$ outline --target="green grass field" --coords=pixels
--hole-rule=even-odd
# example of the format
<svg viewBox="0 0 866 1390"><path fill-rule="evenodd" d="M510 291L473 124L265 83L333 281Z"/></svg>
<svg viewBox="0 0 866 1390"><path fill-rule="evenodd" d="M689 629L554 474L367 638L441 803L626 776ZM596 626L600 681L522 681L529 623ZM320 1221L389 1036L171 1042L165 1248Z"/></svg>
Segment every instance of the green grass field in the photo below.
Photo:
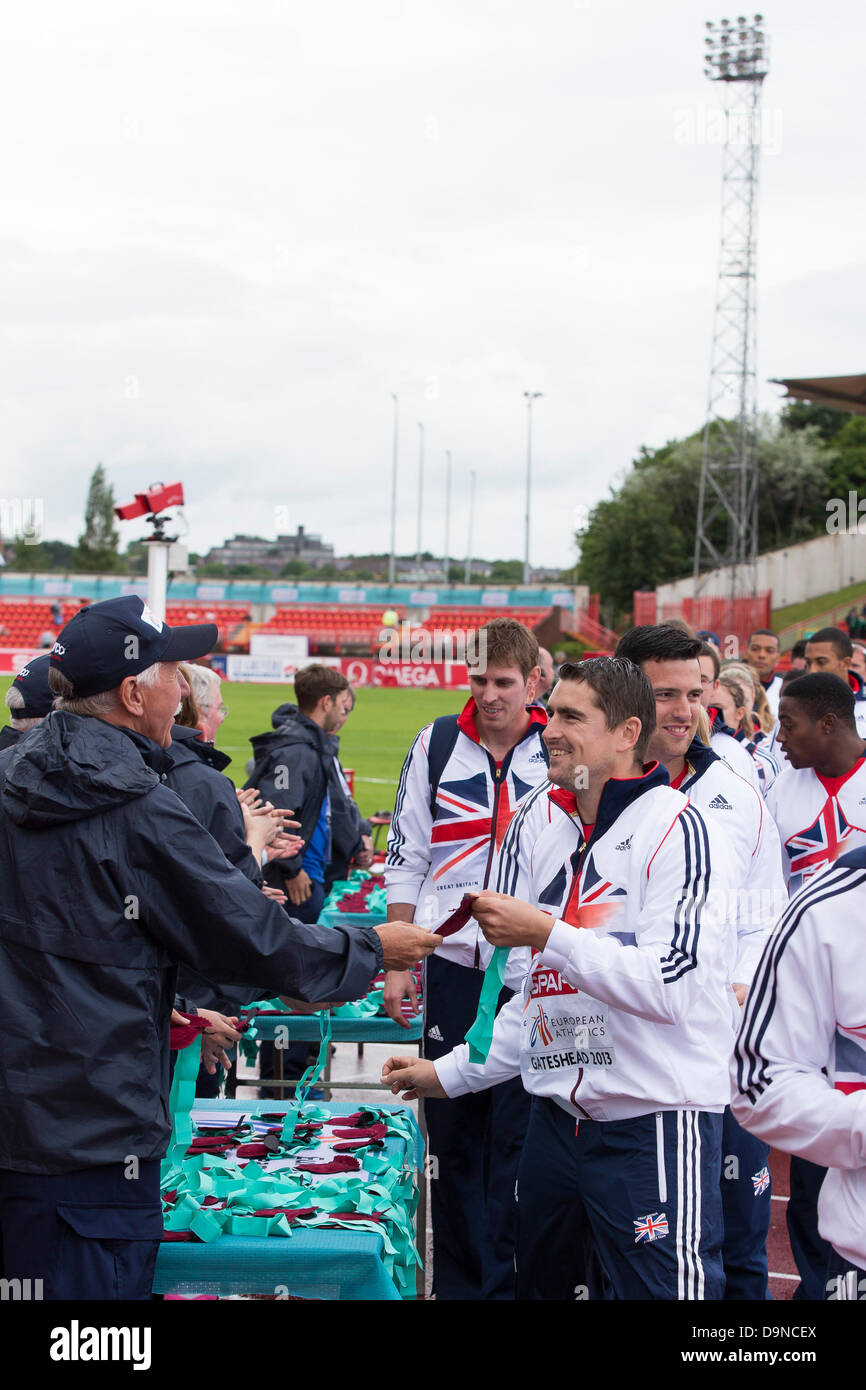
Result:
<svg viewBox="0 0 866 1390"><path fill-rule="evenodd" d="M397 782L406 752L419 729L438 715L460 711L468 697L468 692L456 690L449 691L385 689L371 687L356 690L356 704L340 734L340 759L344 768L355 768L355 799L364 816L379 810L393 808ZM223 683L223 697L230 711L218 734L217 745L234 760L227 772L239 786L246 780L245 763L251 755L250 736L271 728L271 711L283 702L294 699L293 687L282 685Z"/></svg>
<svg viewBox="0 0 866 1390"><path fill-rule="evenodd" d="M397 782L405 754L418 730L438 715L460 711L468 696L466 691L445 691L366 688L357 690L355 707L341 733L340 759L344 767L354 768L356 800L363 815L393 807ZM271 729L271 713L279 704L294 699L293 686L244 683L223 683L223 697L230 711L219 732L216 744L233 759L228 773L239 786L246 780L245 764L251 755L250 736ZM4 696L12 677L1 677L0 697ZM6 722L5 705L0 706L0 722Z"/></svg>

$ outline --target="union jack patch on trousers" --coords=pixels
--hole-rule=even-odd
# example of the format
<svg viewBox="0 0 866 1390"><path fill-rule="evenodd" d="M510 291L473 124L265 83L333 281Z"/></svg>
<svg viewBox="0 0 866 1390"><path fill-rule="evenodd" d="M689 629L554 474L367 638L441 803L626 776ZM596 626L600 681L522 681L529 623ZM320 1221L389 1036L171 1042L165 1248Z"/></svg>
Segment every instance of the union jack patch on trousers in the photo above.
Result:
<svg viewBox="0 0 866 1390"><path fill-rule="evenodd" d="M635 1232L635 1243L657 1240L669 1234L668 1220L665 1214L654 1213L633 1221Z"/></svg>
<svg viewBox="0 0 866 1390"><path fill-rule="evenodd" d="M756 1174L751 1176L754 1187L754 1196L760 1195L770 1187L770 1175L767 1167L765 1166Z"/></svg>

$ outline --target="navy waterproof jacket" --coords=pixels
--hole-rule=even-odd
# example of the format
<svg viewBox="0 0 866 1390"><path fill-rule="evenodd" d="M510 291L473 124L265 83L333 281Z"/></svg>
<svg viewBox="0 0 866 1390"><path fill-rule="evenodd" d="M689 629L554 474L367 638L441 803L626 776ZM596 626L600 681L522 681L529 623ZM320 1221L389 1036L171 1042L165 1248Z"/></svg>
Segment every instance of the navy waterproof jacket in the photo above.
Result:
<svg viewBox="0 0 866 1390"><path fill-rule="evenodd" d="M163 779L171 766L168 753L144 737L96 719L55 711L22 739L7 765L0 798L0 996L3 1012L0 1046L0 1167L35 1173L60 1173L121 1161L131 1154L146 1161L164 1156L169 1136L169 1021L179 960L217 982L241 981L268 995L351 1001L365 994L383 959L378 935L370 928L326 928L294 922L236 868Z"/></svg>
<svg viewBox="0 0 866 1390"><path fill-rule="evenodd" d="M263 882L262 872L247 843L243 814L233 784L224 771L232 761L212 743L202 740L197 729L175 724L172 728L170 754L172 765L166 776L166 784L174 791L216 841L229 861L243 872L259 888ZM176 989L180 998L177 1005L182 1011L196 1007L233 1015L245 1004L252 1002L261 995L254 990L215 985L185 964L180 964Z"/></svg>
<svg viewBox="0 0 866 1390"><path fill-rule="evenodd" d="M298 833L308 844L315 829L326 792L330 794L331 822L331 874L326 865L326 884L345 873L349 862L363 847L362 836L371 832L370 823L362 819L354 800L346 794L337 771L339 741L336 736L327 734L292 703L288 702L277 707L272 714L272 730L251 739L255 765L245 786L258 788L264 798L279 806L292 808L301 824ZM302 866L303 852L293 859L269 861L265 870L266 881L282 888L282 877L293 877Z"/></svg>

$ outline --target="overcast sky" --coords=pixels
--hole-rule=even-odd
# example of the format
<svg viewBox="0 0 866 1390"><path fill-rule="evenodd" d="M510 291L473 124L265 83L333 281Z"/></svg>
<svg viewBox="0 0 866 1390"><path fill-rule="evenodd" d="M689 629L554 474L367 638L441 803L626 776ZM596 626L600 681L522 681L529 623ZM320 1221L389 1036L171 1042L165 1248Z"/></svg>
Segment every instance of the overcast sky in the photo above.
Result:
<svg viewBox="0 0 866 1390"><path fill-rule="evenodd" d="M507 0L164 0L133 6L105 0L6 7L0 46L0 494L44 496L47 537L76 540L91 468L102 460L120 501L156 478L185 482L191 548L200 552L236 531L270 535L302 524L344 552L388 549L393 400L400 397L399 550L415 550L419 419L426 429L423 547L440 553L444 539L444 450L454 452L451 554L465 554L469 469L478 470L475 554L522 556L527 389L544 392L534 412L533 564L572 564L574 517L608 492L638 449L699 428L705 412L719 229L721 147L708 141L719 90L702 76L703 20L736 13L683 0L546 0L536 5ZM760 405L773 409L780 392L766 377L862 371L866 305L862 194L864 11L847 0L788 0L767 13L772 71L766 82L758 256ZM123 542L143 532L136 522L123 527Z"/></svg>

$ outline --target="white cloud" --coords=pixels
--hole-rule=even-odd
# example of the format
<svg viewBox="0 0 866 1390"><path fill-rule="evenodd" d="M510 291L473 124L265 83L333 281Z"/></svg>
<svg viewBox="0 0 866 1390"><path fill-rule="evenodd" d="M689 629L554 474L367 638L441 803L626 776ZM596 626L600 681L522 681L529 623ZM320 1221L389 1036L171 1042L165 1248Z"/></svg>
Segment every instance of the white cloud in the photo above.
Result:
<svg viewBox="0 0 866 1390"><path fill-rule="evenodd" d="M641 445L700 428L705 410L717 249L721 154L718 145L683 141L683 113L704 114L720 94L701 77L702 18L688 0L655 5L552 0L534 10L513 0L374 0L361 7L350 0L153 3L135 13L104 0L58 1L9 14L0 65L3 213L0 229L0 444L5 493L23 475L45 493L47 534L75 539L91 467L104 461L120 499L157 476L186 482L192 549L203 550L236 529L273 535L275 506L343 550L385 549L389 530L392 390L402 402L398 545L414 550L418 419L426 426L425 545L438 550L444 534L444 449L454 451L452 551L465 546L468 470L478 471L477 553L522 554L526 388L545 392L534 416L533 559L569 564L574 511L604 496ZM772 147L765 150L759 228L761 407L778 399L766 376L857 371L864 290L857 167L864 129L859 77L864 18L841 0L814 7L791 0L771 19L772 69L765 93Z"/></svg>

